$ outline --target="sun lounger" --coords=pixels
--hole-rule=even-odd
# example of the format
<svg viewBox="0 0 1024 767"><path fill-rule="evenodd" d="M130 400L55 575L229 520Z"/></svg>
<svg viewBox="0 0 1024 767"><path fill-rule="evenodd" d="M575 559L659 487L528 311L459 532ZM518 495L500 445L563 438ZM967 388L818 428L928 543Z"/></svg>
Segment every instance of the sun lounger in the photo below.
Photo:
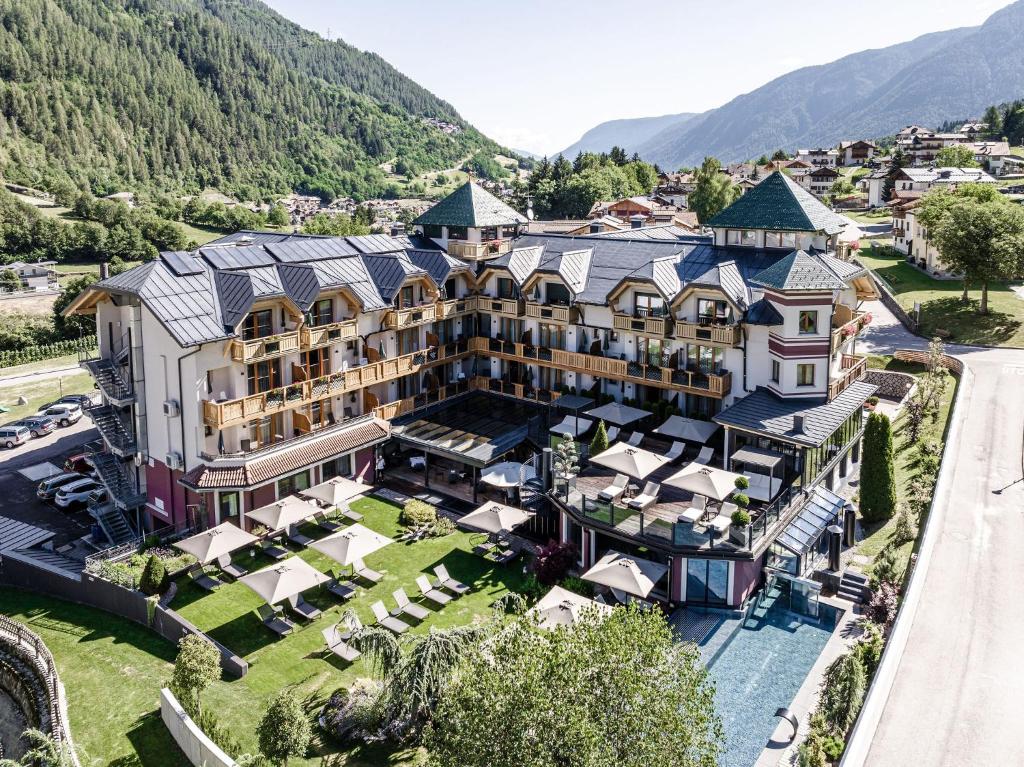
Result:
<svg viewBox="0 0 1024 767"><path fill-rule="evenodd" d="M448 572L445 565L441 564L434 567L434 572L438 579L439 585L458 596L460 596L470 591L469 586L458 581L451 577Z"/></svg>
<svg viewBox="0 0 1024 767"><path fill-rule="evenodd" d="M715 530L716 532L721 533L727 530L731 524L731 519L732 515L738 508L737 504L729 503L723 503L717 516L716 516L708 522L708 526Z"/></svg>
<svg viewBox="0 0 1024 767"><path fill-rule="evenodd" d="M694 460L699 463L706 464L710 464L713 459L713 448L709 446L704 446L700 451L698 455Z"/></svg>
<svg viewBox="0 0 1024 767"><path fill-rule="evenodd" d="M344 528L344 525L332 520L328 519L324 512L318 512L311 517L315 523L323 530L329 533L337 532Z"/></svg>
<svg viewBox="0 0 1024 767"><path fill-rule="evenodd" d="M351 599L357 592L357 588L355 584L350 581L340 581L337 577L333 577L327 584L327 590L332 594L344 600Z"/></svg>
<svg viewBox="0 0 1024 767"><path fill-rule="evenodd" d="M276 544L275 541L269 539L265 539L260 544L264 554L278 561L286 558L289 554L288 550Z"/></svg>
<svg viewBox="0 0 1024 767"><path fill-rule="evenodd" d="M269 605L265 604L258 607L258 613L264 625L279 636L284 636L294 631L296 627L294 623L278 613L278 610Z"/></svg>
<svg viewBox="0 0 1024 767"><path fill-rule="evenodd" d="M705 508L692 506L686 509L679 515L679 520L691 523L696 523L701 520L705 513Z"/></svg>
<svg viewBox="0 0 1024 767"><path fill-rule="evenodd" d="M237 579L247 574L248 570L233 562L229 554L225 554L217 559L217 565L222 572L233 579Z"/></svg>
<svg viewBox="0 0 1024 767"><path fill-rule="evenodd" d="M207 591L212 592L222 585L223 582L205 573L202 564L196 564L189 570L188 574L191 580L200 588Z"/></svg>
<svg viewBox="0 0 1024 767"><path fill-rule="evenodd" d="M644 437L644 434L638 431L634 431L626 442L633 447L639 447Z"/></svg>
<svg viewBox="0 0 1024 767"><path fill-rule="evenodd" d="M361 513L354 511L346 504L337 508L341 516L353 522L360 522L364 519Z"/></svg>
<svg viewBox="0 0 1024 767"><path fill-rule="evenodd" d="M360 657L360 651L350 646L339 631L337 625L332 625L321 632L326 642L327 650L336 656L347 662L352 662Z"/></svg>
<svg viewBox="0 0 1024 767"><path fill-rule="evenodd" d="M373 583L377 583L383 578L382 574L367 567L361 558L353 561L353 571L355 575Z"/></svg>
<svg viewBox="0 0 1024 767"><path fill-rule="evenodd" d="M411 602L403 588L398 588L392 595L396 602L397 606L397 611L392 611L392 616L403 614L407 615L417 620L421 621L425 619L430 615L430 611L420 605Z"/></svg>
<svg viewBox="0 0 1024 767"><path fill-rule="evenodd" d="M299 532L298 525L292 525L288 531L288 540L297 546L306 547L315 540Z"/></svg>
<svg viewBox="0 0 1024 767"><path fill-rule="evenodd" d="M301 617L307 620L313 620L320 617L322 613L319 609L312 605L303 598L301 593L288 598L287 601L292 612Z"/></svg>
<svg viewBox="0 0 1024 767"><path fill-rule="evenodd" d="M433 587L427 576L421 575L416 577L415 582L423 597L433 602L439 606L443 606L452 601L453 597L445 592Z"/></svg>
<svg viewBox="0 0 1024 767"><path fill-rule="evenodd" d="M622 494L625 489L629 479L623 474L616 474L610 485L606 487L598 493L598 499L610 502L618 499Z"/></svg>
<svg viewBox="0 0 1024 767"><path fill-rule="evenodd" d="M682 456L685 450L685 444L678 441L674 441L669 451L663 456L670 462L674 461Z"/></svg>
<svg viewBox="0 0 1024 767"><path fill-rule="evenodd" d="M494 557L494 561L499 564L504 565L518 558L519 552L513 549L507 549L495 553Z"/></svg>
<svg viewBox="0 0 1024 767"><path fill-rule="evenodd" d="M370 607L376 619L377 624L397 634L403 634L410 628L409 624L397 618L390 616L382 601L377 601Z"/></svg>
<svg viewBox="0 0 1024 767"><path fill-rule="evenodd" d="M618 437L621 429L617 426L612 426L607 429L606 433L609 444L615 441Z"/></svg>
<svg viewBox="0 0 1024 767"><path fill-rule="evenodd" d="M627 506L634 509L642 511L656 502L660 489L660 484L655 482L647 482L642 493L627 501Z"/></svg>

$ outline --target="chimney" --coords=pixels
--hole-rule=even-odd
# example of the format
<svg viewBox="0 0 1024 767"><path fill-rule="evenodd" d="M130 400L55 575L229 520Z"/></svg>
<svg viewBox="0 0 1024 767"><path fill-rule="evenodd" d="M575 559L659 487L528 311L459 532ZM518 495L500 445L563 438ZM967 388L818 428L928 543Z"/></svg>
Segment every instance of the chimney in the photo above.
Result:
<svg viewBox="0 0 1024 767"><path fill-rule="evenodd" d="M594 220L590 222L589 231L591 234L600 233L603 231L603 223L599 220Z"/></svg>
<svg viewBox="0 0 1024 767"><path fill-rule="evenodd" d="M804 415L793 415L793 431L798 434L802 434L804 431Z"/></svg>
<svg viewBox="0 0 1024 767"><path fill-rule="evenodd" d="M399 237L405 235L405 227L403 223L396 221L391 224L390 232L390 236L395 237Z"/></svg>
<svg viewBox="0 0 1024 767"><path fill-rule="evenodd" d="M644 226L645 221L645 217L640 214L634 214L629 218L631 229L638 229Z"/></svg>
<svg viewBox="0 0 1024 767"><path fill-rule="evenodd" d="M106 279L110 276L109 271L109 263L104 262L99 265L99 275L101 280Z"/></svg>

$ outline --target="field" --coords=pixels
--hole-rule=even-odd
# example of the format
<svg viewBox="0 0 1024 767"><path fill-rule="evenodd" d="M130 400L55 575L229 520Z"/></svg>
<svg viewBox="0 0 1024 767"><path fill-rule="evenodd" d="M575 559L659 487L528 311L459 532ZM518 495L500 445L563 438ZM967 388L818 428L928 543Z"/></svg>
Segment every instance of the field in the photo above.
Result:
<svg viewBox="0 0 1024 767"><path fill-rule="evenodd" d="M15 384L0 385L0 405L10 410L0 414L0 422L7 423L35 414L42 405L68 394L90 393L94 392L94 381L87 372L67 374L58 378L35 379L30 378ZM24 396L28 400L26 405L17 405L18 398Z"/></svg>

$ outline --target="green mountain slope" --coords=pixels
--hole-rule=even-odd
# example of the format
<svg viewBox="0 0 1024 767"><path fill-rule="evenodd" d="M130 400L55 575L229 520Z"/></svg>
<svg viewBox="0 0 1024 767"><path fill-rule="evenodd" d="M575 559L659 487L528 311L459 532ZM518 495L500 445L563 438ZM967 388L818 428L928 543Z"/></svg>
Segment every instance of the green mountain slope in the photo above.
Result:
<svg viewBox="0 0 1024 767"><path fill-rule="evenodd" d="M452 107L411 81L378 57L306 32L254 0L0 0L0 175L9 181L51 189L90 188L95 194L125 188L178 192L214 186L244 199L261 198L295 189L328 197L344 194L366 197L384 194L387 180L378 165L402 158L419 169L443 169L478 150L497 151L499 147L462 121ZM427 116L457 124L461 130L451 134L425 122Z"/></svg>

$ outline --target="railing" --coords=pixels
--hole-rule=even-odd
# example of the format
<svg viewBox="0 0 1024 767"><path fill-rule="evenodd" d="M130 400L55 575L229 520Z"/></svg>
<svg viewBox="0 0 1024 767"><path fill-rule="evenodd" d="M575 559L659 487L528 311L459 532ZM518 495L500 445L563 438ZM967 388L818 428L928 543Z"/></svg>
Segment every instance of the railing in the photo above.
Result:
<svg viewBox="0 0 1024 767"><path fill-rule="evenodd" d="M199 456L204 462L220 465L242 465L246 462L273 453L289 449L294 446L333 431L346 429L366 421L372 417L373 413L367 413L344 418L334 423L316 427L291 437L278 439L274 441L258 444L248 450L235 450L212 453L200 451Z"/></svg>
<svg viewBox="0 0 1024 767"><path fill-rule="evenodd" d="M671 317L665 316L635 316L616 312L613 316L613 329L662 337L671 335L673 323Z"/></svg>
<svg viewBox="0 0 1024 767"><path fill-rule="evenodd" d="M387 312L384 318L383 326L388 329L394 330L413 326L435 321L437 314L436 304L427 304L425 305L391 310Z"/></svg>
<svg viewBox="0 0 1024 767"><path fill-rule="evenodd" d="M502 254L512 249L512 239L499 239L478 243L460 240L453 240L449 239L447 245L447 252L456 258L477 259Z"/></svg>
<svg viewBox="0 0 1024 767"><path fill-rule="evenodd" d="M436 319L441 319L460 315L477 311L477 296L465 296L467 297L449 299L437 302Z"/></svg>
<svg viewBox="0 0 1024 767"><path fill-rule="evenodd" d="M358 337L358 327L355 319L347 319L327 324L314 326L303 325L300 329L300 339L302 347L309 349L314 348L332 343L354 339Z"/></svg>
<svg viewBox="0 0 1024 767"><path fill-rule="evenodd" d="M834 328L831 334L831 349L833 353L845 342L856 335L861 329L862 319L866 313L862 311L853 310L842 304L837 304L833 320Z"/></svg>
<svg viewBox="0 0 1024 767"><path fill-rule="evenodd" d="M717 324L702 322L693 322L681 320L675 320L674 336L678 339L692 341L708 342L714 344L732 346L737 345L741 339L741 327L737 324Z"/></svg>
<svg viewBox="0 0 1024 767"><path fill-rule="evenodd" d="M570 306L549 305L537 302L527 301L525 305L525 313L527 317L548 321L568 323L574 321L575 313Z"/></svg>
<svg viewBox="0 0 1024 767"><path fill-rule="evenodd" d="M485 296L477 296L477 311L498 315L513 317L520 317L524 315L525 308L523 299L499 298L492 298Z"/></svg>
<svg viewBox="0 0 1024 767"><path fill-rule="evenodd" d="M233 360L239 362L249 362L263 358L296 351L300 348L300 334L298 330L294 330L251 340L233 339L230 343L230 352Z"/></svg>
<svg viewBox="0 0 1024 767"><path fill-rule="evenodd" d="M413 413L418 410L467 392L471 389L469 380L462 380L439 388L435 390L426 392L410 397L381 405L374 409L374 415L382 419L388 420Z"/></svg>
<svg viewBox="0 0 1024 767"><path fill-rule="evenodd" d="M841 360L841 375L829 382L828 399L832 400L854 382L864 377L867 367L867 357L843 354Z"/></svg>
<svg viewBox="0 0 1024 767"><path fill-rule="evenodd" d="M634 538L654 540L664 545L674 543L676 525L685 524L687 529L692 526L688 523L670 522L648 512L629 508L612 502L603 501L596 497L591 497L576 488L574 480L557 479L553 485L556 497L576 512L586 521Z"/></svg>
<svg viewBox="0 0 1024 767"><path fill-rule="evenodd" d="M470 390L480 390L540 403L549 403L561 396L559 392L535 388L530 385L481 376L476 376L469 380Z"/></svg>

